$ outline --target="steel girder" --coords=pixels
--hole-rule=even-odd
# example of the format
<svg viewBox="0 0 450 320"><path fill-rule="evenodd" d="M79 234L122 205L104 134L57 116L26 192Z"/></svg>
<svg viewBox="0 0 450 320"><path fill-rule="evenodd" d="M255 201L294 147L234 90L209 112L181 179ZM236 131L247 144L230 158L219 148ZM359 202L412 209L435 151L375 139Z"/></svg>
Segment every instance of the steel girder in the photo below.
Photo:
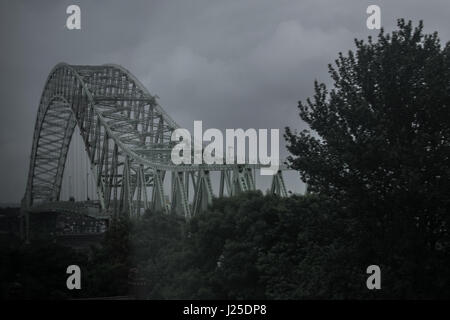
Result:
<svg viewBox="0 0 450 320"><path fill-rule="evenodd" d="M210 171L220 171L220 196L233 195L243 191L255 190L254 172L260 165L174 165L170 159L170 153L174 143L170 141L172 131L180 127L160 106L153 95L127 70L117 65L85 66L61 63L55 66L48 77L40 101L35 126L26 192L22 204L22 208L31 208L40 204L59 200L63 175L69 146L75 125L79 127L95 181L100 205L103 211L116 216L122 214L138 216L146 209L177 213L189 217L205 210L214 197L211 184ZM272 192L286 197L286 190L280 170L274 177L272 185ZM164 189L165 172L171 172L171 194L172 204L168 202ZM193 188L193 204L189 204L189 194L190 184Z"/></svg>

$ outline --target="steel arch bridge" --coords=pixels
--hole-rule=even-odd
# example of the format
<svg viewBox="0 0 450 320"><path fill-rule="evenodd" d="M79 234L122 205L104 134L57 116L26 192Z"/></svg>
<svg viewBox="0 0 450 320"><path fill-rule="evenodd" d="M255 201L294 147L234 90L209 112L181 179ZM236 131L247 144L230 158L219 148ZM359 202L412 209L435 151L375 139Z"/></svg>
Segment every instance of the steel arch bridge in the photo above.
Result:
<svg viewBox="0 0 450 320"><path fill-rule="evenodd" d="M61 63L53 68L48 77L41 97L35 127L26 190L22 203L22 209L27 212L54 204L59 201L64 170L70 142L76 125L78 126L89 160L92 174L95 180L97 194L102 212L112 216L124 215L137 216L145 209L181 214L188 218L206 209L214 197L210 176L213 171L220 172L220 196L230 196L240 192L255 189L254 171L261 165L175 165L171 162L170 153L175 142L171 142L171 133L180 126L161 108L154 96L128 71L120 66L111 64L96 66L72 65ZM273 177L271 192L283 196L288 195L280 169ZM167 202L164 181L169 173L171 177L171 203ZM188 201L191 185L193 192L193 202Z"/></svg>

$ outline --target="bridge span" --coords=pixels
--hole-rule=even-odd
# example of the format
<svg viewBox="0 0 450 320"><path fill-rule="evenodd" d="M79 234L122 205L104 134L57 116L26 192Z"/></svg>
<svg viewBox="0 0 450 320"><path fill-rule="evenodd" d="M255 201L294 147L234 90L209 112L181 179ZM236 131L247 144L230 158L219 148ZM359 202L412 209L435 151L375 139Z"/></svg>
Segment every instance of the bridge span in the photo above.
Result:
<svg viewBox="0 0 450 320"><path fill-rule="evenodd" d="M146 210L177 213L189 218L207 209L214 196L231 196L241 192L257 189L255 174L264 165L256 164L226 164L176 165L171 162L171 151L175 143L171 141L172 132L180 127L164 110L153 95L126 68L111 64L91 66L60 63L52 69L46 81L40 101L35 124L26 190L22 203L22 211L26 222L29 215L41 212L65 214L81 214L99 221L121 216L138 217ZM69 146L75 127L78 127L89 161L91 173L94 178L97 196L96 209L86 207L86 203L78 204L60 201L61 187ZM273 176L270 192L282 196L288 196L282 174L283 167ZM213 171L219 176L219 193L214 195L211 179ZM165 189L169 178L170 191ZM25 223L26 230L30 224Z"/></svg>

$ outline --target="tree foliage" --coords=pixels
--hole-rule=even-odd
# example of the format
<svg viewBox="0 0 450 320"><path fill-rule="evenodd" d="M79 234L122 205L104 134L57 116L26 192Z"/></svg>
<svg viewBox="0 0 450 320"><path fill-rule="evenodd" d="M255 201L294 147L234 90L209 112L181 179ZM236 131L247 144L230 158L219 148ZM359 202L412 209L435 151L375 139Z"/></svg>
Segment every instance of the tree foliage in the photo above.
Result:
<svg viewBox="0 0 450 320"><path fill-rule="evenodd" d="M449 243L450 169L450 43L442 46L437 34L424 34L422 22L415 28L412 23L398 20L398 30L386 35L382 30L376 43L369 37L367 42L356 40L356 52L349 51L347 55L339 54L334 66L330 65L329 70L334 86L330 91L323 83L315 82L315 93L313 98L299 104L300 116L311 128L298 133L285 129L288 148L292 155L289 159L291 167L300 171L302 178L308 185L309 190L338 201L355 220L361 232L353 236L359 246L357 254L361 254L360 264L377 263L383 265L387 278L385 290L394 296L427 297L443 294L449 295L450 285L448 267Z"/></svg>
<svg viewBox="0 0 450 320"><path fill-rule="evenodd" d="M174 215L148 214L134 231L134 257L138 260L149 285L145 298L172 299L289 299L312 298L346 298L364 286L364 274L358 269L356 274L350 267L343 268L342 262L350 261L347 251L348 239L344 238L352 224L342 216L334 203L318 195L294 196L285 199L275 196L264 196L258 192L251 192L229 198L215 199L209 210L187 222ZM353 286L353 291L347 289Z"/></svg>

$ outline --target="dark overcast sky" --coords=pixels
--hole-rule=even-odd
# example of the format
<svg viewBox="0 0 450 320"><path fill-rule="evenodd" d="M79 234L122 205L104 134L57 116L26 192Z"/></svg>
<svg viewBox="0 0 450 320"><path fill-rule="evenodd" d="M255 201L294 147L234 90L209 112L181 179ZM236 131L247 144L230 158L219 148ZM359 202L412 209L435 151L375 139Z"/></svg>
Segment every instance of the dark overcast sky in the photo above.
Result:
<svg viewBox="0 0 450 320"><path fill-rule="evenodd" d="M72 64L93 64L116 63L128 68L153 94L160 96L160 104L182 127L191 128L194 120L203 120L203 128L277 128L281 130L286 126L302 128L297 113L297 101L311 96L314 78L329 84L326 65L335 59L338 52L353 48L353 39L379 34L366 28L366 9L369 4L379 4L382 11L382 25L388 32L394 28L397 18L411 19L416 23L423 18L426 32L439 31L442 42L449 41L450 0L391 0L387 1L337 0L278 0L120 1L104 0L86 1L0 0L1 37L0 56L0 83L1 105L0 128L0 202L19 202L24 194L35 118L41 93L48 73L55 64L62 61ZM69 31L65 29L66 9L69 4L78 4L81 8L82 31Z"/></svg>

